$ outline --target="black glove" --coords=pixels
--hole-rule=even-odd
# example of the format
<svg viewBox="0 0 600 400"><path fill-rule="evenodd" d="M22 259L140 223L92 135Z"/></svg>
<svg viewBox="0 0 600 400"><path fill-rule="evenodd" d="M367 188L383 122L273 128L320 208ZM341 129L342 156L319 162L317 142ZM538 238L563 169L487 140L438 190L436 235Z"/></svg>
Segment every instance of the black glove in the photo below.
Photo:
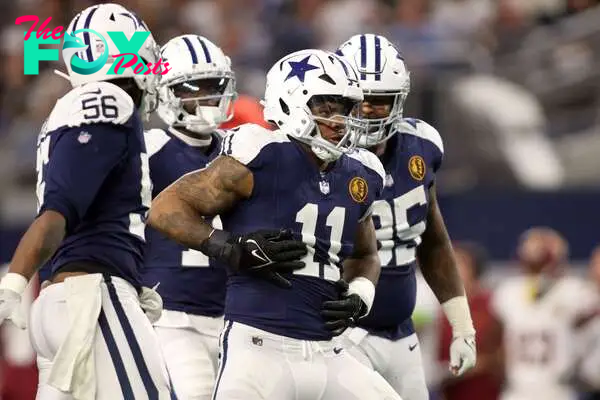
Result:
<svg viewBox="0 0 600 400"><path fill-rule="evenodd" d="M226 264L233 273L249 273L272 281L280 286L287 288L291 287L291 283L279 274L290 273L304 267L305 263L298 260L307 254L306 244L298 240L294 240L291 230L263 230L243 235L233 235L228 232L216 229L209 238L203 244L200 251Z"/></svg>
<svg viewBox="0 0 600 400"><path fill-rule="evenodd" d="M367 311L367 306L357 294L346 294L349 284L342 280L336 281L336 287L342 298L335 301L327 301L322 304L321 314L325 321L326 328L332 331L333 336L337 336L343 333L347 328L355 325L359 318L365 315Z"/></svg>

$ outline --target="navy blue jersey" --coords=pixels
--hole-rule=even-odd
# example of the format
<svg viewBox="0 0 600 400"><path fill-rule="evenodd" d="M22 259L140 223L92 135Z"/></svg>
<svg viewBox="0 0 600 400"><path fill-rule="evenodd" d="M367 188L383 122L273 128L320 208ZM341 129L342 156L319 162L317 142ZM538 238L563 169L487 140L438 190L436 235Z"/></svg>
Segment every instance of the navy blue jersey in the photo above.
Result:
<svg viewBox="0 0 600 400"><path fill-rule="evenodd" d="M383 168L377 157L367 151L361 150L341 157L324 173L320 172L315 162L300 144L278 131L272 132L256 125L247 124L240 127L223 141L222 153L233 157L248 167L253 172L254 188L251 197L239 203L229 212L220 216L225 230L241 234L263 229L289 228L308 245L309 253L303 259L307 266L290 277L292 289L280 288L271 283L244 275L234 275L229 278L225 312L225 318L284 336L306 340L330 340L331 334L325 327L320 313L322 302L339 298L333 283L340 279L341 262L352 254L356 232L360 222L370 215L372 202L381 195L383 184Z"/></svg>
<svg viewBox="0 0 600 400"><path fill-rule="evenodd" d="M381 158L386 174L386 179L382 199L375 202L373 209L373 218L380 247L379 254L382 265L381 275L376 290L375 300L369 315L360 321L360 325L373 333L392 338L404 337L414 333L411 318L415 305L416 297L416 280L415 276L416 258L416 248L421 242L421 236L426 228L429 198L429 189L432 185L443 158L443 143L438 131L424 121L413 119L406 119L396 127L397 133L388 140L385 153Z"/></svg>
<svg viewBox="0 0 600 400"><path fill-rule="evenodd" d="M96 82L75 88L57 102L38 138L37 171L37 193L39 214L49 210L58 211L66 220L66 236L56 252L44 268L42 275L45 280L66 264L75 262L100 264L116 276L126 279L136 287L140 286L139 272L144 256L144 222L151 200L151 187L148 162L144 141L142 124L131 98L122 89L108 82Z"/></svg>
<svg viewBox="0 0 600 400"><path fill-rule="evenodd" d="M226 273L224 269L214 266L204 254L176 243L147 225L146 229L147 253L142 275L144 285L152 287L159 283L157 290L163 299L165 309L200 315L217 316L223 315L226 285ZM146 143L150 160L150 174L153 185L153 198L168 186L185 174L205 167L212 157L218 154L220 146L220 135L215 133L213 142L206 152L198 148L199 143L193 139L172 130L168 132L158 129L154 129L146 132ZM221 227L217 216L213 222L214 226Z"/></svg>

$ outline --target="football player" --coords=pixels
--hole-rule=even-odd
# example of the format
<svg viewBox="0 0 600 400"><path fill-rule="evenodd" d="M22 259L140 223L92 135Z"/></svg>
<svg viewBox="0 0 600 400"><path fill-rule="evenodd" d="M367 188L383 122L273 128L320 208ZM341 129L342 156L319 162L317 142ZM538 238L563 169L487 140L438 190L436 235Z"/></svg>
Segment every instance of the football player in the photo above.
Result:
<svg viewBox="0 0 600 400"><path fill-rule="evenodd" d="M568 245L565 239L555 230L545 227L534 227L525 232L520 238L517 253L522 272L517 276L504 280L496 290L492 304L503 325L505 370L506 374L505 388L501 398L507 400L523 400L535 398L554 400L565 400L576 399L577 395L569 380L574 374L577 354L576 323L580 316L584 315L597 304L595 296L588 296L590 292L586 282L574 276L567 275Z"/></svg>
<svg viewBox="0 0 600 400"><path fill-rule="evenodd" d="M186 173L203 168L218 151L222 136L216 127L232 118L231 104L236 95L235 79L230 60L221 49L204 37L196 35L182 35L172 39L163 46L160 56L173 67L162 77L159 89L158 114L167 125L168 129L152 129L146 133L146 144L150 161L150 175L153 185L153 197ZM183 399L210 399L216 376L218 349L218 336L223 325L226 277L225 270L216 266L202 253L170 240L152 228L146 227L148 249L142 280L148 286L159 284L157 290L163 299L164 309L161 318L154 325L160 341L176 394ZM221 227L218 217L213 222L215 227Z"/></svg>
<svg viewBox="0 0 600 400"><path fill-rule="evenodd" d="M38 138L37 171L38 215L20 241L9 267L9 272L0 282L0 321L8 317L19 323L17 310L26 285L41 265L48 260L51 271L50 280L32 306L29 329L33 346L37 353L40 376L37 399L63 399L170 398L169 381L157 338L150 321L160 315L160 297L153 291L142 288L140 274L144 253L144 220L151 201L151 184L141 119L142 104L153 107L159 75L135 74L132 68L122 70L120 75L108 73L115 64L110 58L99 72L82 75L72 68L70 56L65 63L73 89L57 101ZM138 32L149 33L147 26L136 14L117 4L103 4L90 7L76 15L65 33L75 37L71 45L77 44L80 61L93 62L120 52L106 32L121 31L127 38ZM160 53L150 33L138 51L144 63L157 63Z"/></svg>
<svg viewBox="0 0 600 400"><path fill-rule="evenodd" d="M369 312L379 271L375 234L371 218L371 205L383 189L383 169L376 157L364 150L354 151L349 137L361 128L351 116L363 96L353 68L334 54L319 50L302 50L282 58L267 73L264 118L281 128L274 133L257 125L241 125L225 138L220 155L203 170L188 174L161 193L153 202L149 218L151 226L191 248L199 250L236 270L240 264L259 269L276 261L282 255L275 238L268 242L265 234L247 233L260 229L290 232L305 244L308 252L300 261L303 267L292 274L280 274L271 278L277 284L245 274L235 274L229 277L225 311L226 324L221 337L221 359L213 399L251 399L280 400L301 398L342 399L400 399L381 377L345 352L332 336ZM212 228L203 218L221 215L224 230Z"/></svg>
<svg viewBox="0 0 600 400"><path fill-rule="evenodd" d="M368 149L382 161L385 169L385 185L382 199L374 202L373 214L382 268L376 296L371 314L359 322L359 326L344 333L348 341L354 345L352 352L359 359L379 372L405 400L426 400L428 396L418 341L411 318L415 306L416 294L415 270L418 258L423 276L435 294L453 328L453 339L450 351L450 370L458 376L474 365L476 360L474 330L464 289L459 276L451 244L436 198L435 177L443 158L443 142L437 130L422 120L403 117L403 106L410 89L410 77L401 54L385 37L371 34L354 35L336 51L357 69L364 95L362 111L368 133L355 139L358 145Z"/></svg>

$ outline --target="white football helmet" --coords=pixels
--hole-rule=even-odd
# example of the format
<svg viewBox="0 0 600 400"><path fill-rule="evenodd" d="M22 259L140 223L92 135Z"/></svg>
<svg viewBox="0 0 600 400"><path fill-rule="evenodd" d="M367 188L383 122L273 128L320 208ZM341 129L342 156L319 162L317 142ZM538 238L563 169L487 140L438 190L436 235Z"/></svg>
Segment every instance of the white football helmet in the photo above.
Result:
<svg viewBox="0 0 600 400"><path fill-rule="evenodd" d="M403 106L410 90L410 74L406 67L402 56L395 46L383 36L372 34L360 34L352 37L338 48L336 53L351 63L358 73L361 87L365 96L393 96L393 103L388 117L373 119L365 119L367 133L359 138L358 143L359 147L371 147L388 139L395 132L391 127L402 118Z"/></svg>
<svg viewBox="0 0 600 400"><path fill-rule="evenodd" d="M292 53L277 61L267 74L264 104L264 119L275 124L285 133L310 146L315 155L324 161L329 162L339 158L341 154L352 150L355 146L350 138L354 135L360 135L363 125L360 119L353 115L363 98L363 92L359 85L356 73L349 63L333 53L321 50L309 49ZM314 115L310 108L310 102L320 98L328 98L347 103L343 115L336 115L326 118ZM316 121L345 124L345 133L337 144L330 142L321 136Z"/></svg>
<svg viewBox="0 0 600 400"><path fill-rule="evenodd" d="M182 127L192 132L200 134L210 134L221 124L233 118L233 110L232 103L237 97L234 73L231 68L231 62L229 57L225 55L221 49L205 37L190 34L173 38L162 47L161 54L163 61L169 62L170 69L162 78L159 88L159 100L158 113L165 123L174 127ZM194 107L194 113L187 112L184 105L189 101ZM209 101L213 101L217 105L205 105Z"/></svg>
<svg viewBox="0 0 600 400"><path fill-rule="evenodd" d="M105 81L122 78L133 78L136 84L144 93L144 104L147 111L151 111L156 107L157 87L161 75L151 73L147 75L135 74L132 68L126 68L120 75L108 73L116 60L112 56L121 52L110 39L108 32L119 31L124 33L129 40L135 32L149 32L147 25L134 13L118 4L107 3L92 6L85 9L75 16L68 26L66 32L77 39L85 47L76 54L83 60L91 62L101 57L105 52L105 42L95 35L88 32L80 32L73 35L73 32L82 29L90 29L102 35L108 46L108 58L105 65L100 71L87 75L80 74L73 71L69 60L64 60L70 81L73 87L79 86L90 82ZM151 33L137 52L145 63L152 63L152 68L159 59L159 49Z"/></svg>

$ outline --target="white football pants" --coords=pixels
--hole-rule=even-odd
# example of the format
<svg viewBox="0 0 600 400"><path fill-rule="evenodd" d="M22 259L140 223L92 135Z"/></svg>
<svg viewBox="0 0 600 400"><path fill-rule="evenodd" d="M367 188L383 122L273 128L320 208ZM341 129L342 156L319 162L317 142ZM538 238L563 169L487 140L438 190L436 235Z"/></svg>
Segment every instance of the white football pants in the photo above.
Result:
<svg viewBox="0 0 600 400"><path fill-rule="evenodd" d="M357 327L348 329L343 333L344 344L348 349L349 353L362 363L380 374L404 400L428 400L429 396L424 371L419 342L416 333L404 338L394 341L369 334L366 330Z"/></svg>
<svg viewBox="0 0 600 400"><path fill-rule="evenodd" d="M363 365L347 353L339 340L323 341L311 341L299 340L277 335L239 323L228 321L221 335L220 344L221 352L219 370L213 400L402 400L379 374Z"/></svg>
<svg viewBox="0 0 600 400"><path fill-rule="evenodd" d="M217 373L219 345L219 336L224 324L223 317L211 317L188 314L177 311L163 310L161 319L154 324L161 346L175 393L180 400L211 400Z"/></svg>
<svg viewBox="0 0 600 400"><path fill-rule="evenodd" d="M96 391L95 400L161 400L172 399L167 371L156 335L149 320L141 308L137 293L133 286L121 278L111 277L110 281L101 282L101 310L98 318L92 345L95 369ZM30 336L32 344L38 355L39 383L36 400L73 400L71 393L61 391L47 383L58 351L63 344L71 326L71 320L66 299L67 291L64 283L56 283L49 286L42 290L32 306L30 317ZM78 279L76 276L68 279Z"/></svg>

